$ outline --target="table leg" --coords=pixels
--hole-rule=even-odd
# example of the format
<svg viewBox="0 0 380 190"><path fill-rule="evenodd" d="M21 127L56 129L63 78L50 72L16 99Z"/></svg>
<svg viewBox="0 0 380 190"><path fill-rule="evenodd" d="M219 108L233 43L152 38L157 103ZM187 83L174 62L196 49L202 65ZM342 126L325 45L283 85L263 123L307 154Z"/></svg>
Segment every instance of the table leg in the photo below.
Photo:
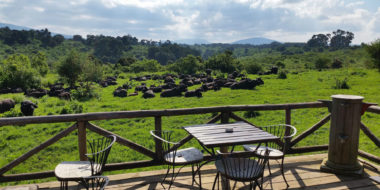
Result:
<svg viewBox="0 0 380 190"><path fill-rule="evenodd" d="M228 180L224 177L222 175L220 176L221 178L221 183L222 189L229 189L229 180ZM228 149L230 147L226 146L222 146L224 147L220 147L220 152L224 153L228 153L229 152Z"/></svg>

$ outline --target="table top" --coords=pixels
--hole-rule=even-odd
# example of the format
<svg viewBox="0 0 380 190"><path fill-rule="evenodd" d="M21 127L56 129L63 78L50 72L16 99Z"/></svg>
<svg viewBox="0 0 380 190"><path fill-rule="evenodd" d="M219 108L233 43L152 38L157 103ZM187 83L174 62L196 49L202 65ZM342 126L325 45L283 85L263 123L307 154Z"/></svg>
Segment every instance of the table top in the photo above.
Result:
<svg viewBox="0 0 380 190"><path fill-rule="evenodd" d="M279 137L275 136L254 126L244 122L235 122L237 123L217 124L208 124L198 125L183 127L187 132L195 138L203 145L208 148L237 145L257 143L267 142L271 142L279 140ZM233 132L226 132L226 129L233 129Z"/></svg>

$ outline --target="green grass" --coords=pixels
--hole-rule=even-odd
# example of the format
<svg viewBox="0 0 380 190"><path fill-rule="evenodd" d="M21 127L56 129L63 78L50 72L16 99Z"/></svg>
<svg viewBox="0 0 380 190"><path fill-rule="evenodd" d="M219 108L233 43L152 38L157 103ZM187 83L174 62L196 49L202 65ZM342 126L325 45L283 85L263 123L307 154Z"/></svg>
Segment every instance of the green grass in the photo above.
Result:
<svg viewBox="0 0 380 190"><path fill-rule="evenodd" d="M134 110L151 110L231 105L297 103L304 102L312 102L322 99L330 100L333 94L351 94L365 97L365 102L380 102L380 97L378 93L380 89L380 73L374 70L358 69L337 69L339 70L315 71L307 71L297 74L287 73L287 79L278 79L276 75L261 76L265 84L253 90L233 90L225 88L219 91L209 91L203 94L203 98L187 98L183 97L161 98L158 93L154 99L144 99L140 96L121 98L113 97L112 92L118 86L112 86L105 88L97 88L99 98L95 98L88 101L68 101L46 96L40 99L26 97L22 94L6 94L0 95L0 99L9 98L15 99L17 103L15 109L0 116L8 116L20 114L20 102L26 98L37 103L39 107L35 111L35 115L56 115L61 113L62 109L68 109L79 105L83 107L83 112L104 112ZM73 124L74 123L54 123L52 124L37 124L22 126L8 126L0 127L0 168ZM75 131L69 135L35 155L5 174L10 174L53 170L59 162L79 159L77 144L77 132ZM97 121L91 122L101 127L150 149L154 151L154 142L148 132L154 129L154 118L136 118L134 119L124 119ZM181 128L182 126L205 123L213 116L209 114L163 117L163 129L170 129L175 130L177 141L186 136L186 132ZM326 108L317 109L302 109L292 110L292 123L298 130L298 135L329 114ZM108 162L123 162L149 159L150 158L118 144L113 147ZM285 122L285 111L260 111L260 115L247 119L257 125L263 126ZM297 146L328 144L329 122L316 132L300 142ZM380 136L380 128L376 126L380 121L380 115L366 113L361 120L367 125L375 135ZM360 149L367 151L375 155L380 156L378 149L365 135L360 134ZM347 77L350 89L334 89L337 79L342 80ZM111 172L117 173L156 169L161 167L153 167ZM185 147L194 146L200 148L196 140L191 140ZM119 86L128 81L128 76L123 79L118 79ZM100 136L88 131L88 138L94 138ZM49 75L45 81L52 81L56 77ZM147 81L148 85L159 82ZM243 117L244 112L235 113ZM56 180L52 178L38 181ZM4 183L3 186L15 183ZM249 78L259 77L254 75ZM195 86L191 89L199 87Z"/></svg>

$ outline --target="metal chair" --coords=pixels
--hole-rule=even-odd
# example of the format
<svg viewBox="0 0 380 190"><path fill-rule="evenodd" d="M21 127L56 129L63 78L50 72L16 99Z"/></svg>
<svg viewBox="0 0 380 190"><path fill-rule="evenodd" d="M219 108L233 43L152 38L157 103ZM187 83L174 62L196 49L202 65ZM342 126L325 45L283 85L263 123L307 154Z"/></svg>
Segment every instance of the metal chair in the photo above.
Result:
<svg viewBox="0 0 380 190"><path fill-rule="evenodd" d="M289 185L285 177L284 172L283 166L284 160L285 155L288 148L288 145L292 137L296 134L297 130L294 126L283 124L277 124L279 125L274 125L262 127L259 127L263 130L267 131L267 132L277 136L281 138L279 142L272 142L266 143L266 146L250 145L243 145L244 149L248 151L259 151L264 149L268 149L270 150L269 155L269 159L277 160L281 159L281 165L280 163L281 172L285 182L288 188L290 186ZM268 169L270 174L272 174L270 169L269 162L268 163Z"/></svg>
<svg viewBox="0 0 380 190"><path fill-rule="evenodd" d="M85 177L96 176L101 175L103 171L103 168L107 161L108 156L112 147L116 140L116 136L111 135L111 136L101 138L92 140L92 141L88 140L88 143L91 153L85 155L89 161L69 161L63 162L57 165L55 169L55 175L57 179L61 182L61 189L68 189L68 181L72 181L81 182Z"/></svg>
<svg viewBox="0 0 380 190"><path fill-rule="evenodd" d="M188 165L192 165L192 185L194 185L196 172L198 172L199 180L199 186L201 190L201 179L200 164L203 160L203 153L199 150L193 147L184 149L179 149L178 151L179 143L177 142L171 142L173 131L160 131L154 130L149 132L154 138L162 142L162 151L161 153L163 161L168 167L166 174L164 178L161 182L161 185L165 188L163 184L171 169L172 171L171 181L169 183L169 190L172 185L175 179L178 175L180 171L184 166ZM175 166L181 166L176 175L175 173ZM194 170L195 165L198 167Z"/></svg>
<svg viewBox="0 0 380 190"><path fill-rule="evenodd" d="M90 189L93 190L104 190L107 185L108 185L109 181L108 177L104 176L93 176L89 177L84 177L81 182L80 184L85 188L88 190Z"/></svg>
<svg viewBox="0 0 380 190"><path fill-rule="evenodd" d="M219 177L220 175L225 178L224 183L226 189L229 189L229 180L234 180L236 186L236 182L250 182L250 189L255 189L257 185L262 190L263 177L265 166L268 161L269 150L268 149L257 152L248 151L242 152L236 152L222 153L218 150L218 157L215 164L217 170L217 174L214 181L212 189L215 189L216 182L218 181L218 190L219 188Z"/></svg>

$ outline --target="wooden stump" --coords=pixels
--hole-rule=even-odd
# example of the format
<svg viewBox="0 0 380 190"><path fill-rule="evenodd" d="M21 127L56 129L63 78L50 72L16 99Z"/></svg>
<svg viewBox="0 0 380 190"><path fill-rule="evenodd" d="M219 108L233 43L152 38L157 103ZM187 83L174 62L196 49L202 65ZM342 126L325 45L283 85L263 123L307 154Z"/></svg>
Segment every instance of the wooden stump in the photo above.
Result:
<svg viewBox="0 0 380 190"><path fill-rule="evenodd" d="M332 95L331 120L329 142L328 158L323 161L320 167L321 171L338 174L357 175L361 175L363 172L363 166L357 161L359 138L359 134L361 115L363 97L359 96L345 95Z"/></svg>

